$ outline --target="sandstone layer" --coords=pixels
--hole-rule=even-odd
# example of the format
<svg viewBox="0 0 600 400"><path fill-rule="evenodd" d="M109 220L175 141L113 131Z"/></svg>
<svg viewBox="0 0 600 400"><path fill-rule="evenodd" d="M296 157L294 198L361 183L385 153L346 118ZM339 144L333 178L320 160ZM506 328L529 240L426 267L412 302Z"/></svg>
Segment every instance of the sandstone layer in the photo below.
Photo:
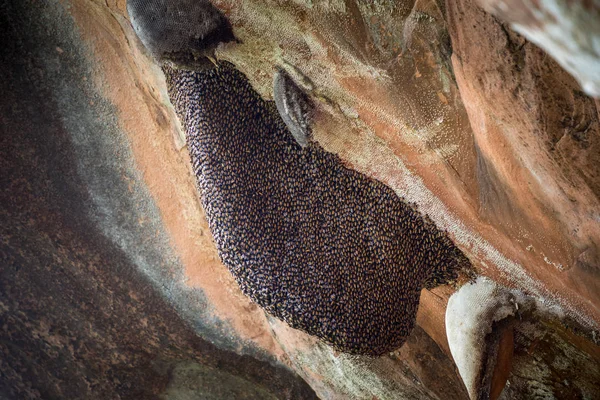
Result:
<svg viewBox="0 0 600 400"><path fill-rule="evenodd" d="M124 0L55 0L44 2L1 0L3 48L0 112L2 180L0 314L0 395L10 398L183 398L217 387L211 398L347 398L468 399L451 357L445 333L444 314L453 286L422 291L417 327L403 348L377 359L346 356L270 317L244 297L216 253L198 197L181 128L168 99L163 73L142 47L129 22ZM218 47L217 57L235 64L265 99L272 99L272 77L276 67L285 68L317 101L314 136L325 149L338 154L348 166L384 182L445 230L472 261L478 273L562 310L564 319L530 320L514 333L514 354L502 398L577 398L598 395L600 352L596 337L600 321L600 103L584 93L578 82L547 54L478 6L474 0L436 1L241 1L215 0L231 23L238 42Z"/></svg>

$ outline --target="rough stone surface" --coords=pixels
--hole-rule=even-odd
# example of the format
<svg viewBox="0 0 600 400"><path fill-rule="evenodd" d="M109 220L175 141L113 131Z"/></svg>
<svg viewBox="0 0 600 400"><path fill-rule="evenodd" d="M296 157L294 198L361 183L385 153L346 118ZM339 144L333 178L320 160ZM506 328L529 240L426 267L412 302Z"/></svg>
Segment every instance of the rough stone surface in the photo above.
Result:
<svg viewBox="0 0 600 400"><path fill-rule="evenodd" d="M91 68L68 15L60 3L0 2L0 24L4 41L0 58L2 99L0 103L2 184L0 222L2 240L0 249L0 396L4 399L54 398L89 399L127 398L131 399L178 398L172 394L187 387L180 380L182 368L202 369L206 377L230 383L228 393L218 386L205 384L201 393L205 398L231 399L230 393L246 393L247 398L315 398L315 394L297 375L271 357L252 357L239 354L239 337L226 335L232 328L218 329L218 320L201 311L210 307L201 291L178 290L177 277L182 268L164 233L158 211L132 163L128 142L116 122L117 110L92 84ZM195 309L196 320L184 320L180 305ZM158 286L170 285L174 293L165 293Z"/></svg>
<svg viewBox="0 0 600 400"><path fill-rule="evenodd" d="M277 339L289 355L293 365L322 398L333 399L468 399L468 395L456 371L453 363L422 328L416 327L404 346L386 357L373 358L362 356L354 356L337 352L320 342L315 342L311 337L298 335L287 325L275 319L271 320Z"/></svg>
<svg viewBox="0 0 600 400"><path fill-rule="evenodd" d="M598 275L600 263L600 226L597 222L600 205L600 127L597 103L583 93L574 79L542 51L470 1L456 1L448 10L454 52L452 58L456 78L470 119L478 156L477 165L479 216L507 236L514 235L513 247L528 255L527 273L562 298L565 306L597 326L600 298ZM577 306L564 303L578 299ZM471 37L481 38L476 44ZM488 51L479 51L483 45Z"/></svg>
<svg viewBox="0 0 600 400"><path fill-rule="evenodd" d="M44 2L3 1L1 17L6 19L8 5L20 7L18 24L0 24L2 31L31 24L33 5L61 10L62 19L51 13L35 36L20 35L11 47L1 47L15 56L1 58L3 73L9 66L18 79L2 79L2 159L3 174L2 211L2 275L0 297L1 397L47 397L99 393L96 397L147 398L195 393L195 382L212 373L234 382L248 382L248 393L269 393L285 398L290 388L309 397L313 395L283 364L296 370L322 398L467 398L449 357L443 315L452 287L422 291L415 333L400 351L372 362L348 357L277 321L271 321L242 295L232 277L218 260L198 198L181 130L167 96L164 78L143 50L129 23L124 0ZM282 67L315 98L313 137L352 168L384 182L443 227L484 276L557 305L574 319L570 329L555 321L529 321L530 331L515 332L515 352L505 398L580 398L599 389L588 384L600 359L593 337L600 321L598 193L598 103L585 95L576 81L548 56L470 1L304 1L282 2L214 0L229 19L239 42L217 48L217 57L233 62L267 100L271 95L274 65ZM87 74L71 67L77 41L65 32L76 33L89 55ZM48 84L48 70L56 85L38 91L25 78ZM88 132L121 132L124 143L107 147L119 135L93 135ZM98 96L73 97L79 89L97 89ZM113 131L91 124L112 121ZM93 357L107 362L86 364Z"/></svg>
<svg viewBox="0 0 600 400"><path fill-rule="evenodd" d="M511 25L512 28L543 49L579 82L584 92L591 96L600 97L600 3L596 0L543 0L539 1L519 0L478 0L479 4L485 9Z"/></svg>

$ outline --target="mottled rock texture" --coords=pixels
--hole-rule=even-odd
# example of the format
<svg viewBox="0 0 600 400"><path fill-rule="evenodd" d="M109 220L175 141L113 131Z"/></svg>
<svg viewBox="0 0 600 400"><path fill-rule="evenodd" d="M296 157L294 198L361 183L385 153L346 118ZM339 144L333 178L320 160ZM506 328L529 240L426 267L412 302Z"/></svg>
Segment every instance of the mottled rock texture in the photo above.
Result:
<svg viewBox="0 0 600 400"><path fill-rule="evenodd" d="M348 398L467 399L449 355L444 328L444 311L451 287L422 291L416 329L401 350L377 360L348 357L266 316L242 295L232 277L218 260L198 198L180 127L169 102L162 73L139 44L127 18L124 1L39 1L2 1L2 73L2 115L2 199L2 254L0 303L0 395L5 397L172 398L202 391L201 382L227 381L231 390L244 386L249 396ZM481 274L559 306L571 319L572 330L559 321L528 321L530 329L514 333L515 352L504 398L580 398L584 391L594 393L600 354L592 338L600 320L599 262L598 102L586 96L577 82L546 54L477 6L473 0L443 1L218 1L213 1L227 16L239 41L217 48L217 57L235 64L264 98L271 99L274 65L282 66L316 101L313 136L325 149L339 155L346 165L387 184L430 216L471 259ZM293 368L316 392L312 392L288 368Z"/></svg>
<svg viewBox="0 0 600 400"><path fill-rule="evenodd" d="M479 4L485 9L511 25L514 30L520 33L547 52L552 57L579 82L584 92L591 96L600 98L600 35L600 3L596 0L543 0L539 1L521 0L478 0Z"/></svg>
<svg viewBox="0 0 600 400"><path fill-rule="evenodd" d="M0 24L3 40L0 65L3 74L0 89L2 191L0 197L1 256L0 283L0 397L4 399L54 398L61 399L166 399L185 398L181 391L194 392L194 386L186 383L184 371L202 371L209 383L196 387L195 398L316 398L315 393L299 377L272 357L242 355L238 337L217 332L218 320L201 311L211 307L202 293L177 289L176 276L181 273L181 262L171 249L154 202L132 163L128 141L117 123L117 110L92 82L94 69L66 9L58 3L0 2ZM184 320L181 307L193 308L199 318ZM169 285L175 294L159 290L159 285Z"/></svg>
<svg viewBox="0 0 600 400"><path fill-rule="evenodd" d="M598 103L583 93L575 80L541 50L469 1L456 1L448 10L453 46L452 60L457 81L470 120L477 153L477 172L479 212L481 218L509 237L513 237L514 247L527 251L527 273L564 298L579 298L578 312L587 314L587 319L599 321L600 289L598 278L600 262L600 225L598 221L600 206L600 133Z"/></svg>

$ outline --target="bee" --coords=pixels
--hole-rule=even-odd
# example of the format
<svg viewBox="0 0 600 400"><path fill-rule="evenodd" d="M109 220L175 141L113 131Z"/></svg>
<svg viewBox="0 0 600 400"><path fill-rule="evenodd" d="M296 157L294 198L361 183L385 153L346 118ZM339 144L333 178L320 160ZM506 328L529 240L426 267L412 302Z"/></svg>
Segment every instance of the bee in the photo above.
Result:
<svg viewBox="0 0 600 400"><path fill-rule="evenodd" d="M164 66L171 101L186 130L188 146L202 201L219 255L236 279L242 291L267 312L296 328L318 337L341 351L376 356L388 353L402 345L414 326L421 288L446 282L456 277L458 270L471 265L466 257L441 230L384 184L345 167L336 155L327 152L310 140L308 101L283 72L275 81L280 99L288 109L281 115L273 104L265 101L253 90L246 77L231 64L219 61L215 67L192 71Z"/></svg>

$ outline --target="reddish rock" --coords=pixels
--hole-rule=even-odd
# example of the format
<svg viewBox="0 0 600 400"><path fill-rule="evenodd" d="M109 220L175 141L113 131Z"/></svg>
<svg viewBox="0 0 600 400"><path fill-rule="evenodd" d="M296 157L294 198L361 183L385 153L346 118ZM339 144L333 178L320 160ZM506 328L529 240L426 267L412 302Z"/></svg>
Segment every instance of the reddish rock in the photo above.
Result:
<svg viewBox="0 0 600 400"><path fill-rule="evenodd" d="M33 87L18 87L19 79L2 80L2 166L10 188L2 197L3 260L1 303L0 346L8 393L48 396L150 397L193 388L194 380L207 375L226 378L237 388L240 376L254 394L268 388L275 397L314 395L288 368L293 368L321 396L335 398L465 398L465 391L450 363L443 317L452 286L422 292L417 328L407 347L375 361L349 358L266 316L240 293L233 279L218 260L197 196L179 126L167 98L162 74L139 45L125 13L125 1L73 1L49 3L62 10L63 19L46 18L44 35L31 36L44 52L18 67L38 83L48 82L48 70L59 84L41 92ZM283 66L310 89L318 104L314 134L325 148L340 155L348 165L386 183L440 225L471 258L479 273L561 306L570 321L528 321L528 328L515 332L513 366L503 398L530 398L537 395L571 398L594 392L600 356L592 335L600 320L599 253L599 103L587 97L575 80L542 51L470 1L348 2L217 1L213 2L226 13L240 42L219 48L216 56L234 62L264 97L270 98L274 65ZM86 73L71 68L70 57L83 48L88 59ZM24 17L9 25L12 35L29 20ZM2 58L3 68L24 53ZM79 87L96 95L73 97ZM83 110L97 113L86 119Z"/></svg>
<svg viewBox="0 0 600 400"><path fill-rule="evenodd" d="M458 1L448 5L448 18L454 53L452 58L456 79L470 119L478 155L477 165L480 217L513 242L513 248L519 251L514 257L523 261L528 273L549 290L573 302L571 307L586 315L589 321L599 321L600 290L598 278L600 261L600 226L597 222L600 202L600 127L596 102L581 92L575 80L542 51L469 1Z"/></svg>
<svg viewBox="0 0 600 400"><path fill-rule="evenodd" d="M133 159L128 140L119 123L120 111L102 92L101 80L95 81L97 61L88 53L66 8L58 2L0 2L1 59L0 146L3 190L0 195L0 392L5 399L159 399L178 393L215 398L316 398L308 385L275 357L250 344L223 321L211 314L212 305L203 292L187 290L181 279L182 264L171 246L161 218ZM163 108L155 106L154 122L161 121L169 151L177 155ZM204 381L219 380L219 384L191 385L188 371L201 371ZM136 102L141 109L149 103Z"/></svg>
<svg viewBox="0 0 600 400"><path fill-rule="evenodd" d="M600 3L592 0L549 0L541 1L505 0L477 0L484 9L510 24L512 28L543 49L580 83L584 92L591 96L600 97Z"/></svg>

